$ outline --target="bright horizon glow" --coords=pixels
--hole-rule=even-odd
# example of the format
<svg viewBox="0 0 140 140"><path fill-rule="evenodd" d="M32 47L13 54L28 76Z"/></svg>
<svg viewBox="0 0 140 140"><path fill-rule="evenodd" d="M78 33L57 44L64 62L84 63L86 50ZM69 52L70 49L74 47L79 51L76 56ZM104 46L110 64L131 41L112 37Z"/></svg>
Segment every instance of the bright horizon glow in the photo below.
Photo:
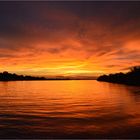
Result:
<svg viewBox="0 0 140 140"><path fill-rule="evenodd" d="M77 2L78 4L74 2L49 2L37 2L37 4L25 2L21 3L15 2L9 3L0 2L1 15L0 38L0 72L6 71L19 74L28 75L51 76L98 76L102 74L121 72L127 72L130 67L140 65L140 27L139 29L140 21L139 15L140 11L140 5L135 2L124 2L124 5L120 2Z"/></svg>

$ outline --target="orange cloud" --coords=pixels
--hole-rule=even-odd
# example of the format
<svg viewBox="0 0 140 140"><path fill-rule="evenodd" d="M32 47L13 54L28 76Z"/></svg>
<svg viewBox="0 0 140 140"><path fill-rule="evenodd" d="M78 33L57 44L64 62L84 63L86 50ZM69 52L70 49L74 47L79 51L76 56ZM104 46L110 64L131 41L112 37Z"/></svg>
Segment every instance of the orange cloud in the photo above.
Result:
<svg viewBox="0 0 140 140"><path fill-rule="evenodd" d="M140 40L140 32L139 28L140 22L139 16L140 10L140 6L136 3L132 5L129 4L121 5L121 3L105 3L99 4L95 2L89 2L85 5L80 1L78 5L71 1L71 6L66 3L55 3L43 2L37 5L32 4L28 5L29 4L18 5L19 9L16 5L0 5L1 10L2 24L0 36L0 72L5 70L22 74L41 75L51 75L55 76L60 75L81 75L92 76L104 73L123 71L132 66L136 65L140 65L140 46L139 48ZM6 9L10 9L9 10L5 12Z"/></svg>

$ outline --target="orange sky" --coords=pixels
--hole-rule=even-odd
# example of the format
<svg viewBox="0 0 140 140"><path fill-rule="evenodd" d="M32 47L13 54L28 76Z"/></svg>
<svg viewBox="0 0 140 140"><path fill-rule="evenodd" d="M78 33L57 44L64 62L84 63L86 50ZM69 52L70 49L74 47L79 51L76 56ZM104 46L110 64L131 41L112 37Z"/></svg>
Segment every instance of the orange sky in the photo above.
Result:
<svg viewBox="0 0 140 140"><path fill-rule="evenodd" d="M54 76L62 75L67 76L75 75L90 76L97 76L104 73L112 73L122 71L127 71L129 67L140 65L140 2L89 2L21 2L0 2L0 15L1 19L0 28L0 71L5 71L14 72L18 74L22 74Z"/></svg>

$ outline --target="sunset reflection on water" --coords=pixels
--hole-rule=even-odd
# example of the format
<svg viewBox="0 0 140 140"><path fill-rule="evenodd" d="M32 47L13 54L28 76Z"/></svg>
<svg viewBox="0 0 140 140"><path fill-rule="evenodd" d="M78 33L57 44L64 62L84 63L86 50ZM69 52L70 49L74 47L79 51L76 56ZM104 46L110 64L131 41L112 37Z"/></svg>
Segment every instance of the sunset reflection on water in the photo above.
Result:
<svg viewBox="0 0 140 140"><path fill-rule="evenodd" d="M121 85L102 82L98 82L94 80L64 80L60 81L29 81L7 82L0 82L0 138L140 138L139 129L140 131L140 88L138 87Z"/></svg>

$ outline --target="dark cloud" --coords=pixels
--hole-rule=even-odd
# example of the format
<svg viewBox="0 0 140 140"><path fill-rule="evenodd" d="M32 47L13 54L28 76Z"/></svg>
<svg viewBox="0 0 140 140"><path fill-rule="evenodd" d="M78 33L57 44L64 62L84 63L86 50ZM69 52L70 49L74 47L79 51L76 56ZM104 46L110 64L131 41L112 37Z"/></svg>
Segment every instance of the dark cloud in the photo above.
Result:
<svg viewBox="0 0 140 140"><path fill-rule="evenodd" d="M33 57L52 55L56 56L57 54L66 57L66 56L77 59L82 59L82 57L88 60L95 56L95 57L100 58L104 58L108 59L108 63L112 60L117 61L135 61L137 64L140 54L137 45L132 48L128 47L128 42L132 42L139 41L140 35L140 2L100 2L91 1L85 2L81 1L61 2L51 2L47 1L37 2L29 2L0 2L0 57L9 59L10 58L21 58L30 60ZM119 64L110 64L105 64L107 68L119 67Z"/></svg>
<svg viewBox="0 0 140 140"><path fill-rule="evenodd" d="M63 46L58 48L57 47L53 48L47 48L46 51L53 54L54 52L54 54L57 53L63 52L68 49L69 49L69 47Z"/></svg>
<svg viewBox="0 0 140 140"><path fill-rule="evenodd" d="M0 54L0 58L12 58L14 56L11 54L2 54L4 53Z"/></svg>
<svg viewBox="0 0 140 140"><path fill-rule="evenodd" d="M20 37L33 37L37 35L44 38L48 37L52 33L56 34L62 30L67 30L77 28L79 36L83 38L86 33L85 26L89 26L84 24L80 25L79 21L80 22L83 18L83 21L89 21L89 20L95 24L99 22L108 29L108 28L112 30L117 32L116 29L124 26L128 26L128 23L133 21L135 24L128 27L130 31L132 29L137 29L140 22L139 14L140 12L140 6L139 2L0 2L0 19L1 17L0 24L1 36ZM127 28L122 30L128 30Z"/></svg>

